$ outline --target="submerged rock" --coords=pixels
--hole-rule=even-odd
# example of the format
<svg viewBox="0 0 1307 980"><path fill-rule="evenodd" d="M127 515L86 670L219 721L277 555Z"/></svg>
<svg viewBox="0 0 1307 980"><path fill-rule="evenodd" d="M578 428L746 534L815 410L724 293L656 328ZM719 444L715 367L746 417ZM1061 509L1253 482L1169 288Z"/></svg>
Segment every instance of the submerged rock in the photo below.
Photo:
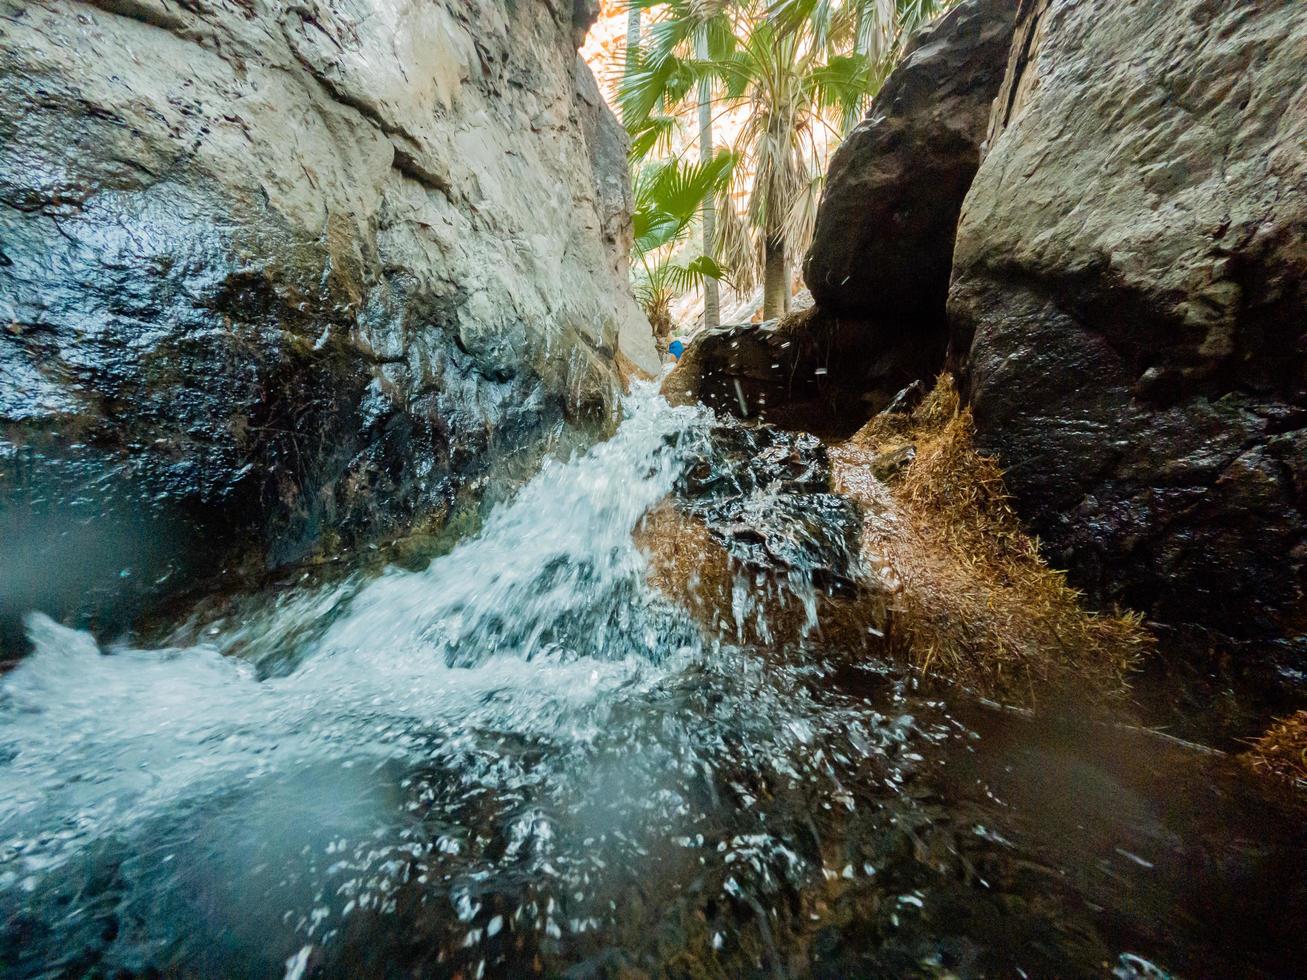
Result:
<svg viewBox="0 0 1307 980"><path fill-rule="evenodd" d="M649 329L629 294L625 265L629 233L625 138L575 51L593 5L383 2L278 4L0 2L0 188L0 621L31 607L119 626L144 606L235 570L284 566L322 549L384 535L423 515L439 520L499 453L539 444L562 417L600 417L621 372L658 369Z"/></svg>
<svg viewBox="0 0 1307 980"><path fill-rule="evenodd" d="M1047 554L1099 603L1121 602L1165 623L1196 629L1201 643L1299 637L1307 620L1307 291L1307 89L1303 74L1307 6L1287 0L1223 4L1192 0L1161 4L1040 0L1024 3L1004 92L995 104L989 152L970 190L958 233L950 309L953 351L974 411L978 445L998 456L1018 509L1044 541Z"/></svg>
<svg viewBox="0 0 1307 980"><path fill-rule="evenodd" d="M853 501L833 492L831 463L825 446L813 435L788 433L769 425L743 424L727 417L697 433L693 444L683 448L688 464L671 497L645 517L635 539L651 558L650 583L666 595L687 605L704 626L733 638L768 647L791 646L818 629L826 642L851 651L867 645L867 625L876 615L879 590L863 573L858 540L861 520Z"/></svg>
<svg viewBox="0 0 1307 980"><path fill-rule="evenodd" d="M701 521L743 567L804 579L826 592L853 593L857 567L858 518L851 502L831 492L830 458L820 440L809 434L793 435L769 426L748 426L722 421L708 430L677 489L676 498L683 511Z"/></svg>

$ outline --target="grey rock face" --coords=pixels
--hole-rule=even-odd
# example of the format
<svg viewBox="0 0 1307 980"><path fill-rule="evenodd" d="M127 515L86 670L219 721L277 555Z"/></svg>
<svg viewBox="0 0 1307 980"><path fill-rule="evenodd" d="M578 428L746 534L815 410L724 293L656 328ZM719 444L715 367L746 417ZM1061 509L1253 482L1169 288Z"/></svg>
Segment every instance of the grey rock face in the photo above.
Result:
<svg viewBox="0 0 1307 980"><path fill-rule="evenodd" d="M360 541L448 508L498 453L538 442L563 416L602 413L621 372L658 367L648 327L629 294L625 269L629 208L622 131L603 105L574 47L593 13L588 4L350 0L174 2L170 0L0 0L0 477L0 617L29 606L118 622L146 603L243 565L278 566L327 544Z"/></svg>
<svg viewBox="0 0 1307 980"><path fill-rule="evenodd" d="M805 263L805 279L819 307L832 313L895 318L905 334L919 321L937 326L943 321L951 265L954 232L965 194L978 167L992 103L1003 80L1018 0L966 0L915 35L906 53L876 97L866 119L849 134L832 159L817 220L814 243Z"/></svg>
<svg viewBox="0 0 1307 980"><path fill-rule="evenodd" d="M1122 601L1158 619L1239 640L1301 638L1306 621L1303 597L1307 542L1307 311L1307 5L1290 0L1137 2L1039 0L1023 3L1007 79L995 107L989 152L969 192L959 228L949 305L954 360L962 371L982 446L998 454L1019 507L1045 541L1051 558L1101 602Z"/></svg>

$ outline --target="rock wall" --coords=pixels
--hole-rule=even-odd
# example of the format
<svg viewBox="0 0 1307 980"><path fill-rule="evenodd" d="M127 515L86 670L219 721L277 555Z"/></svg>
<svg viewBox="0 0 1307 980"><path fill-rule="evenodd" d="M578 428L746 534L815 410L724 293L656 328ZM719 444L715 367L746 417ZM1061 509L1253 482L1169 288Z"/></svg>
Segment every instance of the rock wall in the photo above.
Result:
<svg viewBox="0 0 1307 980"><path fill-rule="evenodd" d="M0 619L28 605L117 624L145 604L241 566L270 567L396 530L420 515L441 516L498 455L539 443L563 417L601 414L621 373L658 367L648 327L631 298L625 271L630 204L623 135L575 52L594 11L590 3L427 0L0 0L0 522Z"/></svg>
<svg viewBox="0 0 1307 980"><path fill-rule="evenodd" d="M1052 560L1100 602L1120 601L1209 641L1270 639L1303 645L1307 516L1307 5L1295 0L1024 0L1003 92L995 104L989 151L969 192L959 227L949 305L954 359L962 372L982 446L998 455L1019 508L1043 539Z"/></svg>

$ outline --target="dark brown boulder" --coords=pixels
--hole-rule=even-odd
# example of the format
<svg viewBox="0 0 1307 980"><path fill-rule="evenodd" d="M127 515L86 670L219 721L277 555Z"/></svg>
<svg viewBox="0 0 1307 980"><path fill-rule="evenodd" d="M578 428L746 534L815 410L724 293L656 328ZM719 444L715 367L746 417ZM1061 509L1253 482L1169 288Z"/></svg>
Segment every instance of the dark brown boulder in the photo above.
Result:
<svg viewBox="0 0 1307 980"><path fill-rule="evenodd" d="M774 321L728 325L698 335L664 384L664 394L675 403L703 402L719 412L744 418L761 419L786 428L802 429L835 438L848 437L914 380L934 374L943 358L943 339L937 347L896 345L892 325L850 317L833 316L813 307Z"/></svg>
<svg viewBox="0 0 1307 980"><path fill-rule="evenodd" d="M831 313L892 317L901 321L942 323L952 260L954 233L965 194L978 167L992 103L1003 80L1013 31L1017 0L966 0L913 37L905 56L878 94L865 120L852 131L833 157L818 215L814 241L805 265L805 279L818 306Z"/></svg>
<svg viewBox="0 0 1307 980"><path fill-rule="evenodd" d="M981 446L998 455L1019 509L1043 539L1049 557L1101 603L1122 602L1207 641L1270 640L1285 650L1302 643L1307 545L1307 130L1307 5L1292 0L1121 2L1115 0L1036 0L1022 5L1008 80L995 108L990 148L968 195L959 229L949 306L953 352L972 405Z"/></svg>

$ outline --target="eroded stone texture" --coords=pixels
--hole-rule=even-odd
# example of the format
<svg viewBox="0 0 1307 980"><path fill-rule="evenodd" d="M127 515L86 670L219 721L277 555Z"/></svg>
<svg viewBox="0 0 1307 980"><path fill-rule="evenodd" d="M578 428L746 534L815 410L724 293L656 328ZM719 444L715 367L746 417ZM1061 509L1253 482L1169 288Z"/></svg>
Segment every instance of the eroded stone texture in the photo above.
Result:
<svg viewBox="0 0 1307 980"><path fill-rule="evenodd" d="M1301 641L1307 541L1307 158L1307 5L1290 0L1144 2L1033 0L1022 5L1008 79L995 107L990 149L967 198L958 234L950 301L953 355L963 373L981 446L998 455L1020 510L1042 537L1049 555L1099 602L1123 602L1163 622L1198 627L1218 638Z"/></svg>
<svg viewBox="0 0 1307 980"><path fill-rule="evenodd" d="M574 47L593 15L592 4L352 0L168 2L161 0L0 0L0 364L0 589L8 614L35 605L59 616L97 612L112 623L142 603L221 574L238 563L277 567L328 545L364 540L449 508L498 454L539 442L564 415L602 412L621 370L656 370L658 358L625 281L629 199L622 131L601 103Z"/></svg>

